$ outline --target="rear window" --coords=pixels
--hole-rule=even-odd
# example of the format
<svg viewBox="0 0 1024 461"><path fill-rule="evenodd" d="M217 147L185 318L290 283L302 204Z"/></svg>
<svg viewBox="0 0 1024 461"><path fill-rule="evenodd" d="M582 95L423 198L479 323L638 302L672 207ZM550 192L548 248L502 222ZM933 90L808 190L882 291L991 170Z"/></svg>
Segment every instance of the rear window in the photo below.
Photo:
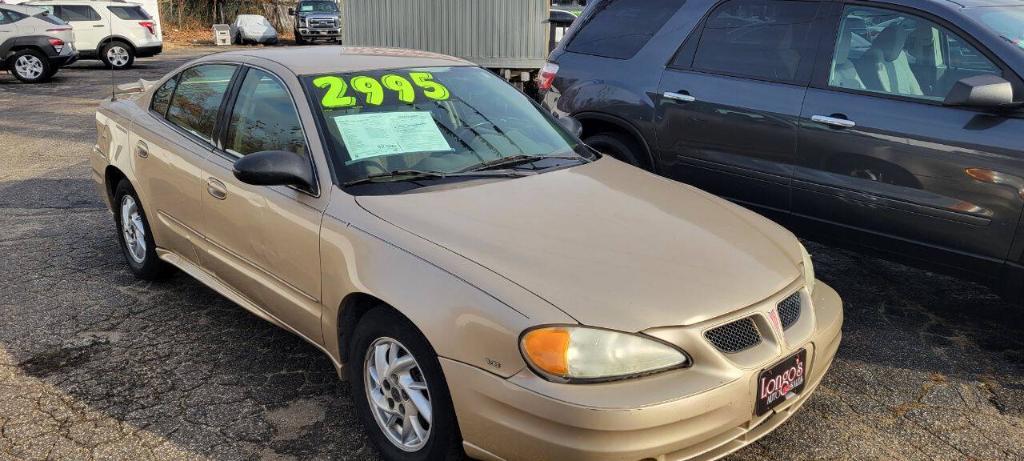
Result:
<svg viewBox="0 0 1024 461"><path fill-rule="evenodd" d="M120 19L125 20L148 20L153 18L140 6L108 6L107 9Z"/></svg>
<svg viewBox="0 0 1024 461"><path fill-rule="evenodd" d="M620 59L628 59L635 55L683 4L686 0L606 0L591 13L565 49L570 52Z"/></svg>

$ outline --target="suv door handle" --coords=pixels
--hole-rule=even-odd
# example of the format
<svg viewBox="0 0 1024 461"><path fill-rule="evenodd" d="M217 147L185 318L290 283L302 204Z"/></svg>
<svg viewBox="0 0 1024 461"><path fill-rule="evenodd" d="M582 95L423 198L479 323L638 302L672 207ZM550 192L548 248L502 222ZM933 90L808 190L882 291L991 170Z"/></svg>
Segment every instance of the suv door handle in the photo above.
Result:
<svg viewBox="0 0 1024 461"><path fill-rule="evenodd" d="M227 196L227 191L225 185L220 181L212 177L207 179L207 192L214 198L218 200L225 200Z"/></svg>
<svg viewBox="0 0 1024 461"><path fill-rule="evenodd" d="M144 141L139 141L136 146L135 152L138 157L143 158L147 158L149 155L148 145Z"/></svg>
<svg viewBox="0 0 1024 461"><path fill-rule="evenodd" d="M852 128L857 125L854 121L842 118L831 116L814 115L811 119L813 122L830 126L840 128Z"/></svg>
<svg viewBox="0 0 1024 461"><path fill-rule="evenodd" d="M108 26L103 24L99 24L97 25L93 25L94 28L99 28L108 27Z"/></svg>
<svg viewBox="0 0 1024 461"><path fill-rule="evenodd" d="M675 92L664 92L663 97L670 100L681 102L695 102L696 98L688 94L677 93Z"/></svg>

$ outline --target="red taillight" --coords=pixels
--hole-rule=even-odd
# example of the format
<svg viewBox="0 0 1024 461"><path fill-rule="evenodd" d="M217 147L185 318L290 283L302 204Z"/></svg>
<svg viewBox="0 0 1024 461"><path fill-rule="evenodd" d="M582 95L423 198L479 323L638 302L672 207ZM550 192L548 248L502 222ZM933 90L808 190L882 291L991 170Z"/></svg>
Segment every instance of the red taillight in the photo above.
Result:
<svg viewBox="0 0 1024 461"><path fill-rule="evenodd" d="M536 83L540 91L545 91L550 90L552 86L559 69L559 65L549 62L543 66L538 75Z"/></svg>
<svg viewBox="0 0 1024 461"><path fill-rule="evenodd" d="M56 52L59 54L62 50L65 44L63 40L55 38L51 38L50 37L49 42Z"/></svg>
<svg viewBox="0 0 1024 461"><path fill-rule="evenodd" d="M156 35L155 27L155 23L151 21L140 21L139 25L147 29L150 33L151 34Z"/></svg>

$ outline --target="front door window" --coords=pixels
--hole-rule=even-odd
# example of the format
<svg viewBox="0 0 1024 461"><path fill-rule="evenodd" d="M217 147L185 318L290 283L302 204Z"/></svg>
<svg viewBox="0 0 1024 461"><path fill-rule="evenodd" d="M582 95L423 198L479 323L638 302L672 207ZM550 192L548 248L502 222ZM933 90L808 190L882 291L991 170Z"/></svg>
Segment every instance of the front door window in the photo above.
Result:
<svg viewBox="0 0 1024 461"><path fill-rule="evenodd" d="M974 47L957 35L932 22L916 16L900 12L871 7L849 6L844 12L830 73L829 85L833 87L939 102L943 100L958 80L982 74L1002 74L1001 70Z"/></svg>

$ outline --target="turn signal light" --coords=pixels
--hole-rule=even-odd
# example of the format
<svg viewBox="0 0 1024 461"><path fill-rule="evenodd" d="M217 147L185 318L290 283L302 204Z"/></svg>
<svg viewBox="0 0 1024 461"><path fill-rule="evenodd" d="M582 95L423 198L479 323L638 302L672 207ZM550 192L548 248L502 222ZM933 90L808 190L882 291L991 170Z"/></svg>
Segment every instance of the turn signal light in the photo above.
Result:
<svg viewBox="0 0 1024 461"><path fill-rule="evenodd" d="M569 373L568 352L570 344L570 333L567 329L558 327L533 330L525 335L522 342L524 352L535 366L550 374L558 376L565 376Z"/></svg>

